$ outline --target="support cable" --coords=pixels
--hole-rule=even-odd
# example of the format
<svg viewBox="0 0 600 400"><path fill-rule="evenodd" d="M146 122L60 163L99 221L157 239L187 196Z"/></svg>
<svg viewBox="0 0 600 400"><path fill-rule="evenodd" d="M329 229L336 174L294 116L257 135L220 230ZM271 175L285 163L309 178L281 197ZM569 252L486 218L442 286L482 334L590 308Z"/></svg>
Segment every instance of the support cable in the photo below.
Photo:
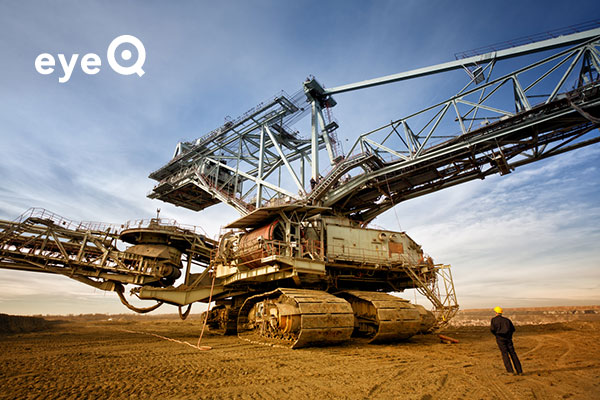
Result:
<svg viewBox="0 0 600 400"><path fill-rule="evenodd" d="M208 350L212 348L209 346L203 346L201 347L200 345L205 329L209 315L210 310L210 306L212 299L213 292L214 288L216 275L216 271L213 271L213 278L212 280L210 293L209 295L208 306L207 310L205 314L205 317L202 329L197 343L197 347L201 350Z"/></svg>
<svg viewBox="0 0 600 400"><path fill-rule="evenodd" d="M395 205L393 199L393 195L390 188L389 183L388 177L389 176L385 175L385 179L388 191L390 201L392 205L392 208L394 212L397 221L398 227L401 231L402 229L399 217L395 208Z"/></svg>

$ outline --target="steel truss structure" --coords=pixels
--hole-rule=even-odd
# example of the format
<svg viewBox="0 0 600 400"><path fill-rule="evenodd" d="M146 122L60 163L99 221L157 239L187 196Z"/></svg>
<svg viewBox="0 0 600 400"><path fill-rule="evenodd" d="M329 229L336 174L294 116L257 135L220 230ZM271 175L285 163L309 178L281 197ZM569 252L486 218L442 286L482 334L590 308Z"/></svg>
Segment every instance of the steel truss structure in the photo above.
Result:
<svg viewBox="0 0 600 400"><path fill-rule="evenodd" d="M406 272L410 275L419 293L424 296L432 303L434 315L436 322L432 330L438 330L446 326L459 310L458 302L451 272L450 265L443 265L439 264L432 267L432 271L435 275L435 279L428 279L426 274L416 272L415 270L409 268L405 268Z"/></svg>
<svg viewBox="0 0 600 400"><path fill-rule="evenodd" d="M328 191L320 196L321 204L332 207L354 219L367 222L399 202L477 178L482 179L492 174L508 174L516 167L600 141L597 113L599 104L600 28L586 33L551 40L534 45L527 45L490 55L469 58L458 61L470 72L471 80L463 90L447 100L405 117L396 120L385 126L360 136L350 151L349 158L374 154L382 167L374 170L370 167L342 186ZM493 72L499 59L549 48L576 38L581 39L593 37L576 46L546 57L527 66L494 79ZM446 64L430 68L429 74L451 68ZM348 91L349 87L331 89L328 93ZM397 80L397 76L381 80L386 83ZM567 82L573 84L573 88L565 90ZM413 75L425 74L422 69ZM365 83L355 85L361 89Z"/></svg>
<svg viewBox="0 0 600 400"><path fill-rule="evenodd" d="M243 215L264 206L288 203L330 207L337 213L366 224L399 202L464 182L498 173L507 175L516 167L600 141L598 124L600 53L600 27L466 58L434 66L325 90L313 77L304 83L304 91L291 96L283 94L254 108L235 121L228 121L221 127L196 141L178 144L173 160L149 176L159 182L148 196L198 211L220 201L231 205ZM337 104L332 95L463 68L468 72L469 82L459 93L442 102L393 121L389 124L359 136L347 155L343 156L336 147L335 131L339 125L330 116L329 109ZM497 77L495 73L501 61L523 56L538 57L527 66ZM309 111L313 117L310 137L305 139L290 127ZM319 169L319 151L326 151L330 166Z"/></svg>
<svg viewBox="0 0 600 400"><path fill-rule="evenodd" d="M305 181L305 166L310 166L314 178L318 173L318 150L327 149L333 161L337 156L331 133L337 125L324 115L320 106L312 105L313 117L324 131L310 139L300 137L298 132L289 127L311 111L311 106L306 101L304 93L300 91L291 97L284 92L250 110L236 120L230 121L194 142L184 142L177 145L173 160L149 176L160 182L149 196L198 211L219 202L228 204L244 215L257 208L280 201L299 201L306 196ZM295 188L289 189L282 185L282 179L292 181ZM335 104L331 101L323 105L329 107Z"/></svg>
<svg viewBox="0 0 600 400"><path fill-rule="evenodd" d="M92 222L75 222L43 209L33 207L14 221L0 221L0 268L63 275L102 290L117 292L123 304L135 311L147 312L156 308L139 309L130 305L123 296L123 285L130 284L146 286L161 286L171 284L179 274L181 253L173 254L165 250L165 246L133 246L123 251L118 248L119 241L128 240L134 243L138 240L134 237L139 230L148 229L168 235L170 242L183 250L187 260L186 283L190 281L190 271L192 264L207 270L211 253L215 243L198 232L198 227L177 225L173 220L156 219L130 221L121 225Z"/></svg>

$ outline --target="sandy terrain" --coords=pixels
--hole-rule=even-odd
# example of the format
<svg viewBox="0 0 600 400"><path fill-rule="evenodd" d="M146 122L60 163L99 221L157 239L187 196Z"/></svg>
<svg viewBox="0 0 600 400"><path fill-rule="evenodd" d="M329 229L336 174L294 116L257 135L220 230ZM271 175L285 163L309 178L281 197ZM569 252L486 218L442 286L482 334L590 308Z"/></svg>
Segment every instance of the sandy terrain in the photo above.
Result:
<svg viewBox="0 0 600 400"><path fill-rule="evenodd" d="M459 344L442 344L435 335L416 336L408 342L388 345L370 345L358 339L336 347L292 350L251 344L235 338L205 334L202 344L212 346L212 350L200 351L187 345L144 333L159 335L196 344L201 325L200 320L183 321L152 319L126 320L99 318L92 322L81 318L52 324L41 332L0 334L0 398L100 398L279 399L512 399L600 399L600 314L583 314L571 322L518 326L515 344L526 374L519 377L506 374L493 337L485 326L455 326L443 333L461 340ZM477 314L486 321L485 313L473 313L468 319Z"/></svg>

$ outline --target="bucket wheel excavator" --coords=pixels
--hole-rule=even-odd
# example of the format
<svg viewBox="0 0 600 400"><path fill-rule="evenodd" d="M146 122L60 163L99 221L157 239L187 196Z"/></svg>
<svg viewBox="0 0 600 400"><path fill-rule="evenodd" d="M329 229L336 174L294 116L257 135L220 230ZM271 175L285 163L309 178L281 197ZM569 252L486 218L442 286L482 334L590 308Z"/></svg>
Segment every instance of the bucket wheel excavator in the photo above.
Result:
<svg viewBox="0 0 600 400"><path fill-rule="evenodd" d="M493 174L506 175L518 167L600 141L598 133L600 109L600 28L596 25L511 42L507 45L458 54L454 61L329 89L310 76L293 96L282 92L194 141L178 143L171 161L149 175L158 182L148 197L197 211L222 202L236 209L242 217L228 225L216 241L197 228L157 218L118 225L73 222L43 210L31 210L15 221L0 221L0 268L61 274L103 290L116 291L124 304L135 311L146 312L165 303L178 306L182 318L188 316L192 302L215 303L206 316L210 329L223 334L234 334L251 341L294 348L341 343L356 335L375 343L403 340L443 326L459 310L449 266L435 263L407 233L368 227L377 216L405 200ZM332 95L434 74L444 74L455 81L455 70L467 72L467 86L444 101L395 120L389 124L359 136L349 151L343 153L338 124L330 111L338 104ZM434 304L431 311L391 294L415 288ZM139 299L157 301L153 307L138 308L128 303L123 293L126 284ZM303 117L311 114L311 133L305 137L292 127ZM524 57L527 63L501 76L495 67L509 58L515 66Z"/></svg>

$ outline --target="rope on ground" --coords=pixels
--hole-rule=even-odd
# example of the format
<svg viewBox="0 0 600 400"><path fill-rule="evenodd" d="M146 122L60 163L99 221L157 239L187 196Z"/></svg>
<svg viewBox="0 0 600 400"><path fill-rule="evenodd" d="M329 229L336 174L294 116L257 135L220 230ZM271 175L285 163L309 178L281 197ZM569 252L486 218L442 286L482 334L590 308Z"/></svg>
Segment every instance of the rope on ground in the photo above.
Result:
<svg viewBox="0 0 600 400"><path fill-rule="evenodd" d="M275 348L290 349L290 346L286 346L273 343L267 343L250 339L244 337L238 336L238 338L247 342L258 345L267 346Z"/></svg>
<svg viewBox="0 0 600 400"><path fill-rule="evenodd" d="M200 336L196 345L190 343L186 341L180 341L175 339L149 332L135 331L124 329L117 329L120 331L131 333L148 335L149 336L153 336L165 340L189 346L195 349L203 351L210 350L213 348L210 346L202 346L200 345L206 325L208 317L210 310L210 304L212 300L212 295L213 295L216 273L213 272L213 276L209 298L208 304L208 308L206 314ZM179 306L179 311L180 317L186 318L189 313L191 308L191 303L186 311L183 315Z"/></svg>
<svg viewBox="0 0 600 400"><path fill-rule="evenodd" d="M148 332L136 331L125 329L117 329L117 330L129 333L137 334L141 334L145 335L152 336L165 340L177 343L186 345L199 350L204 350L202 351L213 349L209 346L200 346L194 345L186 341L181 341L171 338L153 333Z"/></svg>
<svg viewBox="0 0 600 400"><path fill-rule="evenodd" d="M213 348L210 346L202 346L200 345L205 329L207 323L208 315L210 311L210 305L212 298L215 282L216 274L213 270L213 276L209 298L208 302L208 306L200 335L198 341L196 345L190 343L186 341L180 341L175 339L149 332L135 331L124 329L117 329L120 331L137 334L142 334L156 337L165 340L189 346L202 351L210 350ZM181 307L179 307L179 314L182 319L185 319L189 313L191 308L191 303L185 313L181 313ZM122 301L126 301L123 296L121 292L117 291ZM162 302L152 308L156 309Z"/></svg>

